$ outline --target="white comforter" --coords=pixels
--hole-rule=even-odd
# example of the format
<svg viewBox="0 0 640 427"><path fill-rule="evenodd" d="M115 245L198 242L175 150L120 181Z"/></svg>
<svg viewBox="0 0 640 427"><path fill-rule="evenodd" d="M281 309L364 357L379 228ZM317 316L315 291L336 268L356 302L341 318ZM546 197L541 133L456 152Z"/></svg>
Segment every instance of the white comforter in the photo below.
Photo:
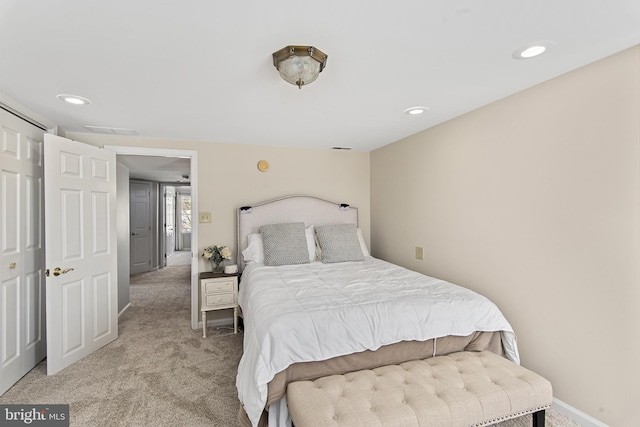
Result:
<svg viewBox="0 0 640 427"><path fill-rule="evenodd" d="M350 262L334 264L313 263L290 266L266 267L260 264L250 265L244 270L238 299L244 315L244 353L240 362L236 382L240 399L251 422L256 425L266 404L268 382L279 372L296 362L318 361L365 350L375 350L382 346L403 341L422 341L449 335L465 336L477 331L502 331L503 344L509 358L519 364L519 358L512 328L497 307L485 297L465 288L411 271L372 257L366 257L365 262Z"/></svg>

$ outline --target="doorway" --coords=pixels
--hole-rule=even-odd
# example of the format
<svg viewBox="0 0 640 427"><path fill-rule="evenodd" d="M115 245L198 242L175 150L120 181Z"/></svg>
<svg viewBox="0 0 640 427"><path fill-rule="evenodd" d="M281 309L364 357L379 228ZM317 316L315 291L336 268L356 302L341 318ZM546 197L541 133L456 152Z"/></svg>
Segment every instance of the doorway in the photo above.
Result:
<svg viewBox="0 0 640 427"><path fill-rule="evenodd" d="M164 265L169 266L186 265L190 264L192 256L192 210L191 187L182 185L162 184L161 191L164 195L163 217L164 231Z"/></svg>
<svg viewBox="0 0 640 427"><path fill-rule="evenodd" d="M152 218L152 183L148 181L129 180L129 196L130 200L129 204L130 232L130 275L151 271L152 267L152 243L153 239Z"/></svg>
<svg viewBox="0 0 640 427"><path fill-rule="evenodd" d="M189 172L184 179L188 179L190 186L191 212L197 212L198 201L197 198L197 179L198 175L197 162L197 151L191 150L181 150L154 148L119 146L110 146L108 145L103 148L113 151L119 156L139 156L140 161L147 157L162 157L168 159L188 159L189 163ZM191 268L191 328L198 329L199 314L197 305L198 303L198 258L192 255L190 264ZM191 225L191 233L190 238L191 244L191 248L198 248L198 225L197 221L193 221ZM164 168L154 171L158 173L167 172L168 168ZM167 180L157 180L160 182ZM181 184L177 182L173 184ZM161 247L165 247L164 243Z"/></svg>

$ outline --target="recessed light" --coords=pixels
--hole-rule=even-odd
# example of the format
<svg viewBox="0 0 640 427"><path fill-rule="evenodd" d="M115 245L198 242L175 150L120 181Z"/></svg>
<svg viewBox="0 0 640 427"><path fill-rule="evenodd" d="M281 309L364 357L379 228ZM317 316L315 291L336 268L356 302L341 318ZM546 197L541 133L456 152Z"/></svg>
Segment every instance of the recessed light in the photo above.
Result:
<svg viewBox="0 0 640 427"><path fill-rule="evenodd" d="M523 51L520 55L523 58L529 58L537 56L545 52L547 47L543 46L531 46Z"/></svg>
<svg viewBox="0 0 640 427"><path fill-rule="evenodd" d="M550 47L555 44L551 41L546 40L544 41L538 41L530 43L521 47L512 53L512 58L521 60L524 59L530 59L538 56L546 52Z"/></svg>
<svg viewBox="0 0 640 427"><path fill-rule="evenodd" d="M405 110L404 111L405 114L414 116L423 114L429 110L429 108L427 107L417 106L419 107L412 107Z"/></svg>
<svg viewBox="0 0 640 427"><path fill-rule="evenodd" d="M57 98L68 103L75 105L87 105L91 103L89 99L79 96L67 94L58 94Z"/></svg>

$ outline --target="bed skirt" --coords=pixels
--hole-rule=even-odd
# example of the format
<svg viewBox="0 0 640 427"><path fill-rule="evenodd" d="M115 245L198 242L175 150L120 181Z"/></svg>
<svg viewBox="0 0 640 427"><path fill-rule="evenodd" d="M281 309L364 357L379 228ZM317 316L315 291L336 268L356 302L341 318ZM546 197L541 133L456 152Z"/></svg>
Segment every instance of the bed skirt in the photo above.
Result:
<svg viewBox="0 0 640 427"><path fill-rule="evenodd" d="M422 342L416 341L406 341L381 347L375 351L368 350L361 352L337 357L323 361L296 363L291 365L285 370L278 373L268 384L268 390L267 407L276 402L286 395L287 386L290 382L308 380L312 380L330 375L343 374L354 371L401 363L411 360L425 359L430 357L462 351L490 351L504 357L500 332L476 332L468 336L448 336ZM251 422L240 404L238 418L241 426L251 427ZM258 426L263 427L268 425L268 414L266 410L262 414Z"/></svg>

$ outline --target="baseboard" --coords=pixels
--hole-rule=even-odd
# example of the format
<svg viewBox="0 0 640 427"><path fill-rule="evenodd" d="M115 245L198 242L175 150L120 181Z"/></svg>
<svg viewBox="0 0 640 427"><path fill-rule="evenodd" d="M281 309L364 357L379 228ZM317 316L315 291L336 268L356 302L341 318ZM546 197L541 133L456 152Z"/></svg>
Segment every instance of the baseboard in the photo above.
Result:
<svg viewBox="0 0 640 427"><path fill-rule="evenodd" d="M569 405L553 397L552 405L553 409L570 419L574 421L583 427L609 427L608 425Z"/></svg>
<svg viewBox="0 0 640 427"><path fill-rule="evenodd" d="M118 317L120 317L129 307L130 309L131 304L129 303L118 313Z"/></svg>

